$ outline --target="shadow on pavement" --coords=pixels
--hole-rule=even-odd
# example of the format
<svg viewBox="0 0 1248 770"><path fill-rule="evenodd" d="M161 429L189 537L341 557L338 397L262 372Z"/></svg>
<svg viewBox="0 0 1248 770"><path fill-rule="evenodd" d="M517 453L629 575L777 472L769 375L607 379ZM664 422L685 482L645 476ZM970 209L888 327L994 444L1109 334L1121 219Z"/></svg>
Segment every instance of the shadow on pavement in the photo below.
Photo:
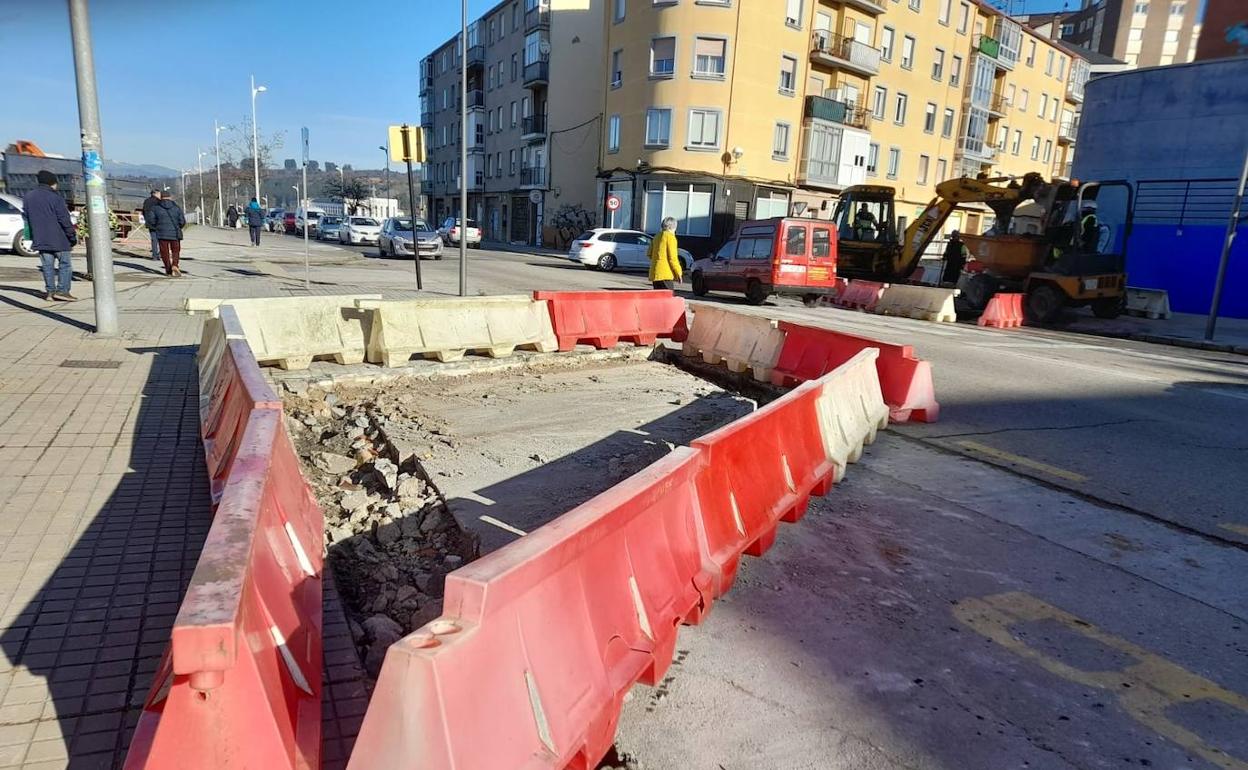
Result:
<svg viewBox="0 0 1248 770"><path fill-rule="evenodd" d="M94 331L94 325L65 316L48 309L25 304L14 299L0 294L0 302L21 310L85 331ZM20 287L5 285L0 285L0 290L18 292L42 299L44 292L26 287ZM62 306L67 303L57 303L48 307Z"/></svg>

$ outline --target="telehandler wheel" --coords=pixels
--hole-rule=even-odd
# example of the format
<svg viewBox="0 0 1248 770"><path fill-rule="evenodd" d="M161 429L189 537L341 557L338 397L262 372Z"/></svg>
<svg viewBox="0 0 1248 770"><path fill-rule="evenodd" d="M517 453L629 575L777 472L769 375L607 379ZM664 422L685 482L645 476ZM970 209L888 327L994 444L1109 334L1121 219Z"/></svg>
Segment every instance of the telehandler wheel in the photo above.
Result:
<svg viewBox="0 0 1248 770"><path fill-rule="evenodd" d="M1025 314L1027 323L1031 325L1049 325L1055 320L1066 301L1064 293L1054 285L1046 283L1042 283L1029 288L1025 300Z"/></svg>
<svg viewBox="0 0 1248 770"><path fill-rule="evenodd" d="M1114 319L1120 316L1125 310L1125 296L1120 295L1115 297L1108 297L1095 300L1090 303L1093 313L1097 318L1106 319Z"/></svg>

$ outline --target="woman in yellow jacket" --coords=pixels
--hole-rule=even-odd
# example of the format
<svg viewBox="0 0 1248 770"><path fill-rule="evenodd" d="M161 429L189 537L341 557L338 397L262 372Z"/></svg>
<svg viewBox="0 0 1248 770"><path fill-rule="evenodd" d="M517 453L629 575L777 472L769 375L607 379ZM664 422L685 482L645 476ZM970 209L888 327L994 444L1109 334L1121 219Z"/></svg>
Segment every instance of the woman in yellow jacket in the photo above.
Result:
<svg viewBox="0 0 1248 770"><path fill-rule="evenodd" d="M677 240L675 233L677 222L672 216L662 220L660 233L653 240L649 248L648 255L650 263L649 278L654 289L673 289L675 282L682 281L682 267L679 257Z"/></svg>

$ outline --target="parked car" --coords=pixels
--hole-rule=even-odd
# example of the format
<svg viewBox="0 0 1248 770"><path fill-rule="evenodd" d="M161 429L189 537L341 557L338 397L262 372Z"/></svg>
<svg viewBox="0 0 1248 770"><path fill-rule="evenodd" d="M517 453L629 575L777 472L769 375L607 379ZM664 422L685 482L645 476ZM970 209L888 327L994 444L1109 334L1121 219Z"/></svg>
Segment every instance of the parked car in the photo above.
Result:
<svg viewBox="0 0 1248 770"><path fill-rule="evenodd" d="M653 238L642 231L610 228L596 228L583 233L572 242L568 256L570 260L577 262L589 269L597 269L607 271L649 269L648 252ZM687 250L678 248L678 255L684 271L688 272L695 261Z"/></svg>
<svg viewBox="0 0 1248 770"><path fill-rule="evenodd" d="M306 228L308 232L309 237L316 237L316 233L320 219L324 214L323 210L316 208L310 207L305 210L301 208L296 212L296 233L302 236Z"/></svg>
<svg viewBox="0 0 1248 770"><path fill-rule="evenodd" d="M264 223L264 228L270 232L276 232L280 229L284 228L283 222L285 213L283 209L279 208L274 208L269 210Z"/></svg>
<svg viewBox="0 0 1248 770"><path fill-rule="evenodd" d="M381 257L389 256L394 257L411 256L414 250L418 252L421 259L430 259L441 260L443 251L443 243L439 234L423 220L416 220L414 234L412 220L408 217L393 217L386 220L381 229L378 241L378 252Z"/></svg>
<svg viewBox="0 0 1248 770"><path fill-rule="evenodd" d="M460 241L460 229L461 219L454 217L448 217L437 231L446 245L458 245ZM469 247L480 247L482 238L481 232L476 221L469 218L467 222L467 235L466 242Z"/></svg>
<svg viewBox="0 0 1248 770"><path fill-rule="evenodd" d="M338 234L342 224L342 217L329 215L326 215L321 217L316 227L316 238L319 240L338 240Z"/></svg>
<svg viewBox="0 0 1248 770"><path fill-rule="evenodd" d="M22 203L20 198L7 194L0 194L0 248L8 249L21 256L36 256L32 243L24 237L25 222L22 213Z"/></svg>
<svg viewBox="0 0 1248 770"><path fill-rule="evenodd" d="M370 244L376 244L380 235L381 225L377 220L371 217L357 216L350 216L345 218L343 224L339 227L338 236L339 242L347 245Z"/></svg>
<svg viewBox="0 0 1248 770"><path fill-rule="evenodd" d="M711 291L742 292L750 304L761 304L772 294L801 296L808 304L834 291L836 283L837 240L833 223L822 220L777 217L772 219L747 221L740 226L735 234L712 255L694 263L691 279L693 293L700 297Z"/></svg>
<svg viewBox="0 0 1248 770"><path fill-rule="evenodd" d="M296 222L297 220L295 212L285 212L282 216L282 228L286 234L294 234L296 231Z"/></svg>

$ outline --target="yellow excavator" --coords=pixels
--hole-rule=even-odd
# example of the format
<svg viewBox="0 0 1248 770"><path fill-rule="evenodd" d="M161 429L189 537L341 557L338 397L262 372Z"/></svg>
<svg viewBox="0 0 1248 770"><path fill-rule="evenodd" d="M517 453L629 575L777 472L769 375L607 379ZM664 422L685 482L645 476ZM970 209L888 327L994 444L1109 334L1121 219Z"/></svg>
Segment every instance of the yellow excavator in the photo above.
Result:
<svg viewBox="0 0 1248 770"><path fill-rule="evenodd" d="M1125 250L1132 206L1131 188L1126 182L1048 182L1037 172L1020 177L958 178L938 183L935 197L909 226L895 217L893 187L861 184L845 189L833 215L838 231L838 276L895 283L907 282L929 246L953 211L969 203L986 205L996 217L993 225L984 235L959 234L971 255L956 284L962 290L957 302L959 313L978 315L997 291L1025 292L1025 311L1030 323L1047 324L1054 320L1063 306L1091 306L1097 317L1114 318L1122 312L1125 295Z"/></svg>

